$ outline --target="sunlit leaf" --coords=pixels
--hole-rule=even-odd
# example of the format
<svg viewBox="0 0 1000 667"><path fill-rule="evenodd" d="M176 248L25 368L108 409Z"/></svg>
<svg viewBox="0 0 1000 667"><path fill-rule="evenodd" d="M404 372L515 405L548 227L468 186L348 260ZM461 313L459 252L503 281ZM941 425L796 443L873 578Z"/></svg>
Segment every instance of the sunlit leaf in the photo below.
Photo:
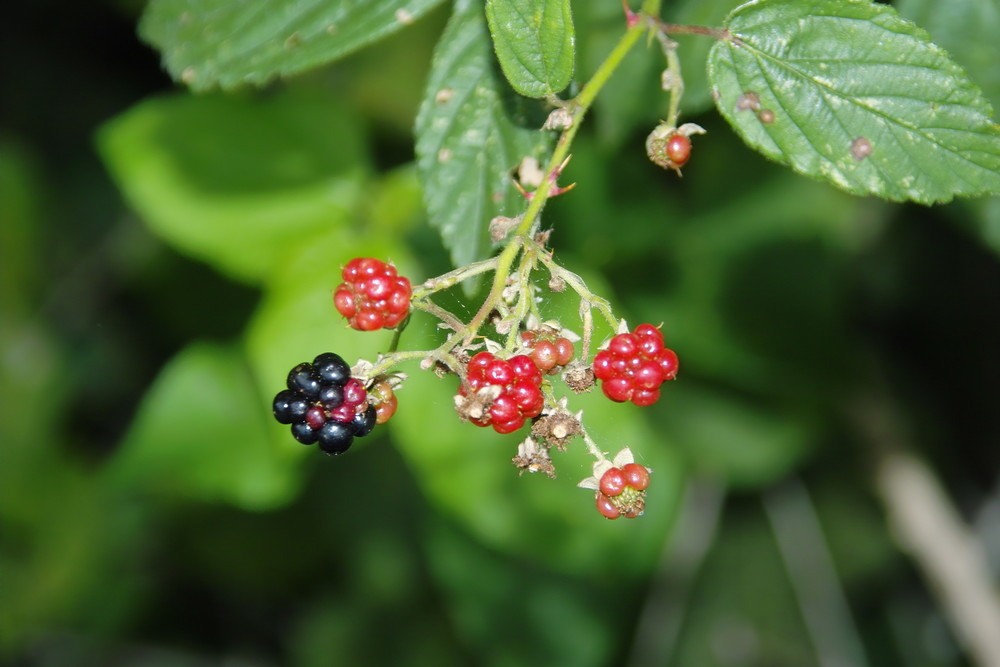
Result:
<svg viewBox="0 0 1000 667"><path fill-rule="evenodd" d="M481 6L474 2L466 2L455 11L436 49L426 93L416 123L418 168L425 189L424 196L431 224L438 228L456 267L483 258L491 247L486 226L495 215L515 215L523 201L512 186L510 173L525 156L538 154L547 136L535 127L522 127L501 92L506 85L498 79Z"/></svg>
<svg viewBox="0 0 1000 667"><path fill-rule="evenodd" d="M893 4L902 16L912 21L928 31L936 44L947 50L966 70L972 79L981 87L995 109L1000 108L1000 69L997 65L1000 60L1000 41L996 38L1000 31L1000 4L995 0L950 0L944 3L937 0L899 0Z"/></svg>
<svg viewBox="0 0 1000 667"><path fill-rule="evenodd" d="M669 432L683 447L696 471L739 487L760 487L779 479L801 461L809 450L814 435L808 424L793 415L780 415L762 406L748 403L737 397L703 389L690 382L677 387L663 407Z"/></svg>
<svg viewBox="0 0 1000 667"><path fill-rule="evenodd" d="M575 53L574 48L575 35L569 0L487 0L486 13L496 53L506 78L517 92L528 97L541 97L557 93L568 85L573 73Z"/></svg>
<svg viewBox="0 0 1000 667"><path fill-rule="evenodd" d="M239 2L228 0L152 0L140 22L140 36L162 51L166 67L172 76L197 90L204 90L216 86L230 88L245 84L261 85L277 77L290 75L330 62L393 32L414 21L443 0L342 0L338 2L316 2L312 0L250 0Z"/></svg>
<svg viewBox="0 0 1000 667"><path fill-rule="evenodd" d="M156 98L138 105L102 128L99 140L105 162L129 201L154 233L188 254L242 280L258 281L309 240L345 224L361 200L363 182L367 174L367 157L356 119L332 96L283 94L261 100L216 96L179 96Z"/></svg>
<svg viewBox="0 0 1000 667"><path fill-rule="evenodd" d="M121 449L108 469L109 480L117 487L212 502L226 502L242 507L259 509L278 506L290 500L300 483L295 458L284 451L268 428L270 416L260 405L259 396L242 354L235 348L196 343L182 350L163 370L147 394Z"/></svg>
<svg viewBox="0 0 1000 667"><path fill-rule="evenodd" d="M946 201L957 195L979 195L1000 191L1000 128L990 120L992 110L981 92L923 30L898 16L890 6L849 0L758 0L739 7L728 19L729 38L718 41L709 55L709 71L718 109L752 147L806 175L822 178L854 194L870 194L897 201L910 200L922 203Z"/></svg>

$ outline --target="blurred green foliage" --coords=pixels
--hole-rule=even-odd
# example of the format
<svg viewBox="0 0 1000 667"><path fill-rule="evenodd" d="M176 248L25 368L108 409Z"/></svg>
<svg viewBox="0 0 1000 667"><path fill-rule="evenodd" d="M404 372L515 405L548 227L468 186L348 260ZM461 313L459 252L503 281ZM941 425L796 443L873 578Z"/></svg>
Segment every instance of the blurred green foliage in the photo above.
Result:
<svg viewBox="0 0 1000 667"><path fill-rule="evenodd" d="M417 282L450 269L448 255L424 215L411 134L435 42L448 18L448 6L337 64L252 92L198 95L174 89L135 35L135 4L107 2L60 11L54 24L69 37L37 40L30 28L50 23L48 3L19 5L0 31L0 457L0 661L26 665L103 664L183 665L534 664L813 665L827 658L802 609L831 602L801 584L781 543L806 539L775 519L782 506L813 517L830 564L818 570L846 600L850 615L831 620L852 654L872 665L966 665L925 586L894 545L871 487L870 459L878 449L848 416L857 404L894 405L913 447L928 458L970 518L997 494L1000 378L1000 273L996 199L923 208L855 198L796 176L748 150L713 112L701 77L707 46L685 37L680 50L689 84L686 118L707 128L681 180L645 160L642 140L666 110L654 61L640 48L616 74L575 143L568 176L579 185L545 209L555 254L632 322L660 322L682 361L681 377L650 410L579 396L595 438L610 452L628 444L654 472L646 515L639 521L605 522L593 509L591 495L574 487L591 465L579 446L554 456L559 478L519 477L509 462L518 440L458 422L450 405L456 381L412 368L394 420L344 457L330 460L294 443L268 415L270 399L293 364L330 349L352 360L373 357L389 339L347 330L329 303L342 263L354 256L388 257ZM588 76L621 29L620 8L613 3L575 3L579 79ZM938 27L993 101L1000 93L963 26L917 1L904 3L934 36ZM665 17L712 22L735 2L667 2ZM432 321L416 317L402 343L420 350L437 334ZM572 320L576 305L561 296L543 305L552 316ZM782 493L791 479L807 492Z"/></svg>

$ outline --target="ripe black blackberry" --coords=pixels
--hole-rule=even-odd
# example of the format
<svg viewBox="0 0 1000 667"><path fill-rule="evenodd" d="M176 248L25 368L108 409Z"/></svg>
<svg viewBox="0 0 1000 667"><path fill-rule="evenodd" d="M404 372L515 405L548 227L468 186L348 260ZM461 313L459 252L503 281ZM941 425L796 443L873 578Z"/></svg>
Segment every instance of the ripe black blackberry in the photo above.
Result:
<svg viewBox="0 0 1000 667"><path fill-rule="evenodd" d="M347 450L353 442L354 437L363 437L372 431L376 420L376 409L367 403L367 394L362 384L351 376L350 366L339 356L333 353L322 353L312 361L298 364L289 373L286 383L287 387L275 396L272 407L275 419L281 424L290 424L292 435L298 442L308 445L318 443L321 450L330 455L337 455Z"/></svg>

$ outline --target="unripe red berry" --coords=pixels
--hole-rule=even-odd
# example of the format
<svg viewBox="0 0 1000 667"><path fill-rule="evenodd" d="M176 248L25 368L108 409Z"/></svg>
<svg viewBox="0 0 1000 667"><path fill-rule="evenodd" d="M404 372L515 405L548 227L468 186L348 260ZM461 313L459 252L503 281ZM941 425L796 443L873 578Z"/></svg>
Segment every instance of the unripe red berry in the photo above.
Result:
<svg viewBox="0 0 1000 667"><path fill-rule="evenodd" d="M376 424L380 425L386 423L396 412L398 408L398 399L394 394L389 400L378 403L375 407L376 411Z"/></svg>
<svg viewBox="0 0 1000 667"><path fill-rule="evenodd" d="M675 352L668 348L666 348L657 355L657 360L664 372L665 380L671 380L676 377L678 370L678 358Z"/></svg>
<svg viewBox="0 0 1000 667"><path fill-rule="evenodd" d="M530 357L526 355L517 355L510 358L509 363L512 370L517 378L529 379L540 383L541 379L541 375L537 367Z"/></svg>
<svg viewBox="0 0 1000 667"><path fill-rule="evenodd" d="M551 341L542 340L535 343L532 350L531 357L538 369L544 372L550 370L556 366L558 351L555 345Z"/></svg>
<svg viewBox="0 0 1000 667"><path fill-rule="evenodd" d="M542 373L546 373L558 367L567 365L572 359L575 353L573 343L568 339L558 334L554 329L547 327L541 329L526 331L521 334L522 341L530 351L530 356L535 365Z"/></svg>
<svg viewBox="0 0 1000 667"><path fill-rule="evenodd" d="M608 519L617 519L621 514L607 496L602 493L596 493L596 506L599 512Z"/></svg>
<svg viewBox="0 0 1000 667"><path fill-rule="evenodd" d="M396 327L408 314L412 290L408 278L398 276L396 268L375 258L354 258L342 270L343 283L334 290L334 304L339 313L347 319L352 328L364 331Z"/></svg>
<svg viewBox="0 0 1000 667"><path fill-rule="evenodd" d="M654 404L659 398L661 394L660 389L656 388L657 389L638 389L633 392L630 399L636 406L645 407Z"/></svg>
<svg viewBox="0 0 1000 667"><path fill-rule="evenodd" d="M544 396L541 390L541 375L531 358L525 355L517 355L506 360L497 358L491 352L483 351L473 356L467 364L465 382L459 389L459 396L470 397L489 387L499 387L500 391L490 403L477 405L474 410L464 411L461 406L458 411L467 419L478 426L492 426L496 432L504 434L520 429L528 418L538 417L544 406ZM459 401L459 406L465 405L465 401Z"/></svg>
<svg viewBox="0 0 1000 667"><path fill-rule="evenodd" d="M500 434L507 434L516 431L522 427L525 422L524 418L519 416L507 422L498 423L494 422L493 427L496 432Z"/></svg>
<svg viewBox="0 0 1000 667"><path fill-rule="evenodd" d="M650 478L648 469L640 464L632 462L623 466L621 470L626 484L637 491L643 491L649 486Z"/></svg>
<svg viewBox="0 0 1000 667"><path fill-rule="evenodd" d="M613 401L618 402L624 402L631 399L633 391L633 387L629 378L625 377L613 377L610 379L602 382L602 390L607 397Z"/></svg>
<svg viewBox="0 0 1000 667"><path fill-rule="evenodd" d="M490 384L505 385L512 381L515 376L511 365L508 361L494 358L484 370L484 377Z"/></svg>
<svg viewBox="0 0 1000 667"><path fill-rule="evenodd" d="M608 346L608 351L617 356L622 357L631 357L637 352L638 346L638 339L632 334L625 333L614 336Z"/></svg>
<svg viewBox="0 0 1000 667"><path fill-rule="evenodd" d="M601 493L610 498L618 495L622 493L626 486L626 478L622 469L614 467L607 470L602 476L599 483Z"/></svg>
<svg viewBox="0 0 1000 667"><path fill-rule="evenodd" d="M575 349L573 343L568 339L564 337L559 337L555 342L557 352L556 357L556 363L560 366L564 366L570 363L575 353Z"/></svg>
<svg viewBox="0 0 1000 667"><path fill-rule="evenodd" d="M388 421L395 413L398 407L398 400L393 391L391 384L387 381L383 381L375 384L368 393L369 401L374 407L376 412L376 424L380 425Z"/></svg>
<svg viewBox="0 0 1000 667"><path fill-rule="evenodd" d="M593 363L593 371L596 378L602 380L609 380L616 374L615 369L611 366L615 358L610 351L605 350L598 353L595 357Z"/></svg>
<svg viewBox="0 0 1000 667"><path fill-rule="evenodd" d="M318 430L326 420L323 410L320 406L313 406L306 412L305 420L311 429Z"/></svg>
<svg viewBox="0 0 1000 667"><path fill-rule="evenodd" d="M691 150L691 142L688 137L680 134L674 134L668 140L666 146L666 154L669 160L672 164L671 167L676 169L684 166L690 158Z"/></svg>
<svg viewBox="0 0 1000 667"><path fill-rule="evenodd" d="M609 342L606 348L596 354L592 366L594 377L600 380L603 393L612 400L617 402L632 401L635 405L647 406L659 400L661 383L676 377L678 364L676 352L663 346L663 337L659 329L649 324L640 324L633 332L617 334Z"/></svg>

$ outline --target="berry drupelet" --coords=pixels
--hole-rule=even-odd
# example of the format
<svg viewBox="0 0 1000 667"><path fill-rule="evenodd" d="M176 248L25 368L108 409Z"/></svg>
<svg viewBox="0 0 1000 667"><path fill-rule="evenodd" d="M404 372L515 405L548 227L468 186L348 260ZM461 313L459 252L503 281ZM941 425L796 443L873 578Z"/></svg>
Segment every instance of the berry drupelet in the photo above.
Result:
<svg viewBox="0 0 1000 667"><path fill-rule="evenodd" d="M351 377L351 368L340 356L333 353L322 353L312 361L299 364L290 371L287 380L287 388L277 393L273 402L273 415L279 423L290 425L293 437L303 445L318 443L321 450L330 455L341 454L352 445L354 437L366 436L374 428L376 421L376 409L368 403L366 390L358 379Z"/></svg>

